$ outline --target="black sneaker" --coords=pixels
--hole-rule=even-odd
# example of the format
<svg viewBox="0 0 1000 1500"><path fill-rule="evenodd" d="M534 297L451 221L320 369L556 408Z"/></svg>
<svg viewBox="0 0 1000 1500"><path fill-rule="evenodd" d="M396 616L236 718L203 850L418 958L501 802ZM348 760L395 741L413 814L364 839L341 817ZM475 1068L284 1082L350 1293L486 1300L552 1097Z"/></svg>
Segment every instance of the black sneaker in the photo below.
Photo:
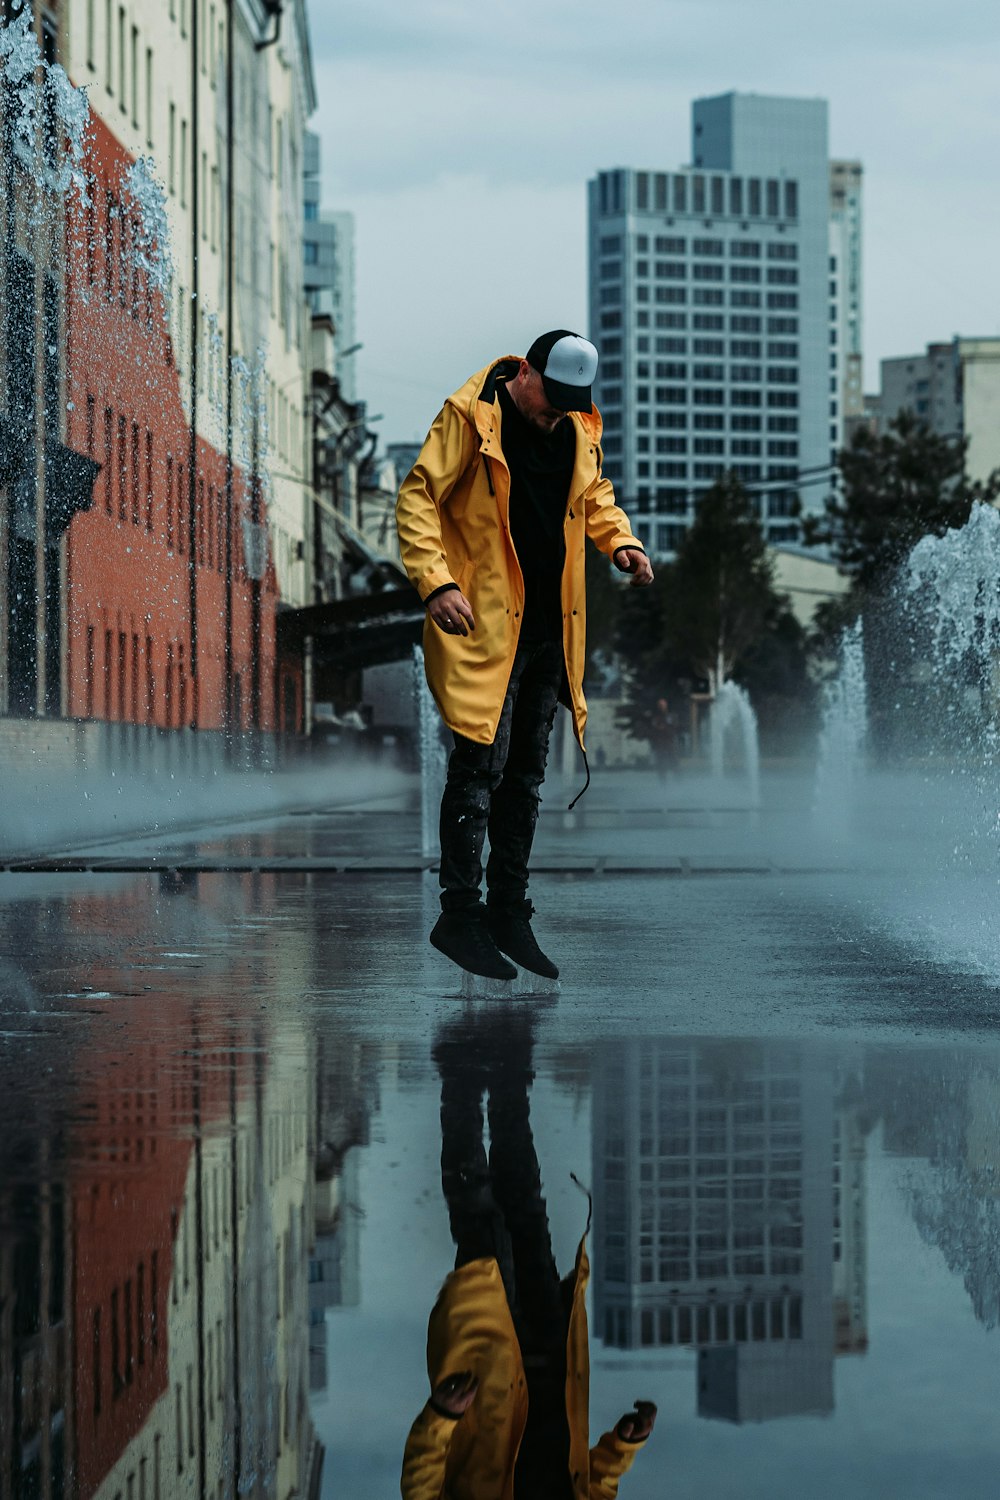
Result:
<svg viewBox="0 0 1000 1500"><path fill-rule="evenodd" d="M460 967L470 973L489 978L509 980L516 977L517 969L499 951L488 929L483 908L478 906L470 911L442 912L430 935L430 943Z"/></svg>
<svg viewBox="0 0 1000 1500"><path fill-rule="evenodd" d="M558 978L559 968L542 952L533 934L530 921L534 908L527 899L515 906L487 906L487 924L491 935L498 949L522 967L540 976L554 980Z"/></svg>

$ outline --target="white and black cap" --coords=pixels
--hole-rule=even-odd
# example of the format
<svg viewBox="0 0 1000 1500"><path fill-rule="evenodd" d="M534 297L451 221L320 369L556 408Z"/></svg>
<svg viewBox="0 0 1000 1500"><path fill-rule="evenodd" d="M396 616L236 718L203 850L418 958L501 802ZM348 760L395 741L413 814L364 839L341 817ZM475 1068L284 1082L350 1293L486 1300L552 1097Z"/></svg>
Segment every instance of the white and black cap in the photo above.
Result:
<svg viewBox="0 0 1000 1500"><path fill-rule="evenodd" d="M571 331L560 329L543 334L533 342L525 357L528 363L541 375L546 395L552 406L559 410L589 412L592 406L591 386L598 367L598 351L590 341Z"/></svg>

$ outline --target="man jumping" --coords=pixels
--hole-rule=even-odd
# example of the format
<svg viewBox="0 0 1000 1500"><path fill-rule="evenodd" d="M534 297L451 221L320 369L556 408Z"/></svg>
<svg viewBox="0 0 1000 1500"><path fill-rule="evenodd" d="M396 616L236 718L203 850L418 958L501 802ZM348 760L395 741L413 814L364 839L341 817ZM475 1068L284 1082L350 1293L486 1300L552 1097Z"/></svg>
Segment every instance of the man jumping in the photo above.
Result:
<svg viewBox="0 0 1000 1500"><path fill-rule="evenodd" d="M470 973L505 979L516 976L514 963L553 980L559 969L539 948L531 928L532 906L527 896L529 858L557 701L568 706L581 750L587 713L583 690L585 655L585 541L588 536L638 586L653 582L652 567L602 471L601 420L590 396L599 356L592 342L562 328L536 338L524 358L504 356L477 373L446 401L398 495L397 520L403 564L426 606L424 651L428 686L454 739L441 810L441 914L429 938L433 945ZM482 854L489 833L486 907L481 903Z"/></svg>

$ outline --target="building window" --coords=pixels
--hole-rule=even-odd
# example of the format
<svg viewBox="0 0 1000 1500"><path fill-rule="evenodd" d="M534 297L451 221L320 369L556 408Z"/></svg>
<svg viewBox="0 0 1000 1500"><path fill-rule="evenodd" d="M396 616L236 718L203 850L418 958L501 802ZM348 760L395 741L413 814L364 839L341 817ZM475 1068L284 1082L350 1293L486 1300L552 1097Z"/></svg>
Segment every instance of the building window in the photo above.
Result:
<svg viewBox="0 0 1000 1500"><path fill-rule="evenodd" d="M776 180L768 180L766 185L767 205L767 217L772 218L778 218L780 213L779 204L779 182Z"/></svg>
<svg viewBox="0 0 1000 1500"><path fill-rule="evenodd" d="M694 263L692 273L694 281L723 281L724 271L723 266L710 263Z"/></svg>
<svg viewBox="0 0 1000 1500"><path fill-rule="evenodd" d="M769 285L798 285L798 268L779 266L767 266L767 281Z"/></svg>
<svg viewBox="0 0 1000 1500"><path fill-rule="evenodd" d="M761 307L761 293L758 291L738 290L733 289L730 293L729 302L732 307Z"/></svg>
<svg viewBox="0 0 1000 1500"><path fill-rule="evenodd" d="M767 292L767 308L772 309L798 309L798 294L791 292Z"/></svg>
<svg viewBox="0 0 1000 1500"><path fill-rule="evenodd" d="M738 264L730 266L730 281L738 283L759 283L761 279L761 272L759 266Z"/></svg>
<svg viewBox="0 0 1000 1500"><path fill-rule="evenodd" d="M125 415L119 415L117 426L117 491L118 497L117 512L119 521L124 523L127 513L127 484L128 466L127 443L127 421Z"/></svg>
<svg viewBox="0 0 1000 1500"><path fill-rule="evenodd" d="M133 421L131 433L131 519L133 524L138 525L140 521L140 431L138 422Z"/></svg>

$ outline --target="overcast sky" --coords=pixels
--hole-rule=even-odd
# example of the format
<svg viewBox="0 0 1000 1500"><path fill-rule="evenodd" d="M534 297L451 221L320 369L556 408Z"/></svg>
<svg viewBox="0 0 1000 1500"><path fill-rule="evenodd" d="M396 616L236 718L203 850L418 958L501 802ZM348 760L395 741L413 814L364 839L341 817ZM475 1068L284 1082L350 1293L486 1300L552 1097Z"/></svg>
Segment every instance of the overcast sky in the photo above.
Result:
<svg viewBox="0 0 1000 1500"><path fill-rule="evenodd" d="M623 164L670 170L690 160L690 100L731 90L828 99L831 155L861 159L864 166L864 300L866 388L878 387L878 360L955 334L1000 334L1000 111L997 107L1000 8L994 0L842 0L830 8L793 0L516 0L485 10L467 0L308 0L320 107L311 124L322 137L325 206L350 210L356 217L358 386L385 440L421 438L446 394L496 354L523 351L536 333L559 325L586 330L585 182L600 169Z"/></svg>

